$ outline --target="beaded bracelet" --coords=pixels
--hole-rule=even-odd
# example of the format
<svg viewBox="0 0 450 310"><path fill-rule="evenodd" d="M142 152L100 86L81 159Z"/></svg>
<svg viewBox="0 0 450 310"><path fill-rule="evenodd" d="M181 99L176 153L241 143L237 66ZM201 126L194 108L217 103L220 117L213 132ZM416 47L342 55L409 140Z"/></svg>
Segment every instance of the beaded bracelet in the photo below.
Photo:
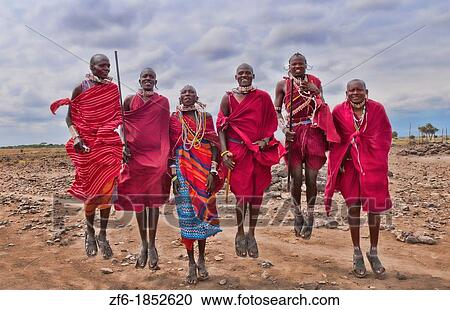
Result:
<svg viewBox="0 0 450 310"><path fill-rule="evenodd" d="M178 179L176 175L172 177L172 182L173 182Z"/></svg>
<svg viewBox="0 0 450 310"><path fill-rule="evenodd" d="M223 157L228 154L230 154L230 151L227 150L221 153L221 157Z"/></svg>

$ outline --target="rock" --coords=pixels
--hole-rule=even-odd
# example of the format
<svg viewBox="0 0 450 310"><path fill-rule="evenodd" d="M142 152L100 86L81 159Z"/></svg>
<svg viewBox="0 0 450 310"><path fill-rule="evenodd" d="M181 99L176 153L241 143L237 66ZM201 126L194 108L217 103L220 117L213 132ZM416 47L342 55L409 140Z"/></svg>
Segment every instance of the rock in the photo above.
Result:
<svg viewBox="0 0 450 310"><path fill-rule="evenodd" d="M402 208L402 211L410 211L410 210L409 206L406 206Z"/></svg>
<svg viewBox="0 0 450 310"><path fill-rule="evenodd" d="M396 278L399 280L406 280L408 279L406 275L399 272L396 273Z"/></svg>
<svg viewBox="0 0 450 310"><path fill-rule="evenodd" d="M60 246L68 246L69 245L69 241L67 239L63 239L62 241L61 239Z"/></svg>
<svg viewBox="0 0 450 310"><path fill-rule="evenodd" d="M227 284L227 279L222 279L219 281L219 285L223 285L222 286Z"/></svg>
<svg viewBox="0 0 450 310"><path fill-rule="evenodd" d="M15 246L15 244L14 243L10 243L6 246L11 247Z"/></svg>
<svg viewBox="0 0 450 310"><path fill-rule="evenodd" d="M438 242L437 241L431 237L422 235L421 235L417 237L418 241L419 242L423 244L434 245Z"/></svg>
<svg viewBox="0 0 450 310"><path fill-rule="evenodd" d="M332 220L328 222L327 222L325 226L328 229L336 229L339 225L339 224L336 220Z"/></svg>
<svg viewBox="0 0 450 310"><path fill-rule="evenodd" d="M388 171L388 177L393 177L394 175L392 171Z"/></svg>
<svg viewBox="0 0 450 310"><path fill-rule="evenodd" d="M322 284L323 285L327 283L327 281L319 281L318 284Z"/></svg>
<svg viewBox="0 0 450 310"><path fill-rule="evenodd" d="M418 237L417 239L414 235L410 235L406 237L404 242L411 244L414 244L419 243Z"/></svg>
<svg viewBox="0 0 450 310"><path fill-rule="evenodd" d="M429 208L437 208L437 206L435 204L431 203L429 205L428 203L426 207Z"/></svg>
<svg viewBox="0 0 450 310"><path fill-rule="evenodd" d="M262 263L260 264L262 268L269 268L275 265L271 264L273 263L269 261L262 261L264 262L260 262Z"/></svg>
<svg viewBox="0 0 450 310"><path fill-rule="evenodd" d="M214 257L215 261L222 261L223 259L223 257L219 255L218 255Z"/></svg>
<svg viewBox="0 0 450 310"><path fill-rule="evenodd" d="M110 268L101 268L100 271L104 274L112 274L113 272L114 271Z"/></svg>
<svg viewBox="0 0 450 310"><path fill-rule="evenodd" d="M262 275L261 273L261 278L266 279L268 279L270 275L269 274L267 271L263 271Z"/></svg>
<svg viewBox="0 0 450 310"><path fill-rule="evenodd" d="M303 282L299 284L300 287L305 289L306 290L317 290L318 288L318 284L314 282L309 282L303 283Z"/></svg>
<svg viewBox="0 0 450 310"><path fill-rule="evenodd" d="M178 267L178 271L183 271L184 270L181 266L179 269Z"/></svg>

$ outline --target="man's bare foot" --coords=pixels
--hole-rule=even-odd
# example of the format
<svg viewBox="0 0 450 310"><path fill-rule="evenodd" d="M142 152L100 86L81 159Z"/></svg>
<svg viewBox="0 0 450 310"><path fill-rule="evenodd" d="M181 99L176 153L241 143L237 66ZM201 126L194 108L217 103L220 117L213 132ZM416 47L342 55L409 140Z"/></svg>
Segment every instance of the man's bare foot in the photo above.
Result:
<svg viewBox="0 0 450 310"><path fill-rule="evenodd" d="M153 245L148 249L149 259L150 257L149 264L149 268L153 270L159 270L158 262L159 258L157 250L155 246Z"/></svg>
<svg viewBox="0 0 450 310"><path fill-rule="evenodd" d="M247 255L247 239L245 235L243 234L239 234L238 232L235 237L235 247L236 255L242 257L246 257Z"/></svg>
<svg viewBox="0 0 450 310"><path fill-rule="evenodd" d="M135 267L138 268L143 268L146 266L148 258L148 245L146 244L142 244L141 247L140 252L137 258Z"/></svg>
<svg viewBox="0 0 450 310"><path fill-rule="evenodd" d="M189 270L188 274L186 278L187 283L190 284L196 284L197 282L197 266L194 262L194 264L189 264Z"/></svg>
<svg viewBox="0 0 450 310"><path fill-rule="evenodd" d="M198 279L201 280L206 280L209 278L209 274L206 268L205 260L203 257L199 257L197 264L198 272Z"/></svg>
<svg viewBox="0 0 450 310"><path fill-rule="evenodd" d="M98 250L95 235L94 233L88 233L86 230L85 235L85 249L87 256L93 256L97 255Z"/></svg>

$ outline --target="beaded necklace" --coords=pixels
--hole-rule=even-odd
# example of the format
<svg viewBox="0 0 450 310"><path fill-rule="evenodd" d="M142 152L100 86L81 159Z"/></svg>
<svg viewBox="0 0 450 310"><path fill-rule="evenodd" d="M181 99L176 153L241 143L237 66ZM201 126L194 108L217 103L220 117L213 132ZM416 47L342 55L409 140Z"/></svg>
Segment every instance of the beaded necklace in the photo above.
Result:
<svg viewBox="0 0 450 310"><path fill-rule="evenodd" d="M237 87L232 89L233 94L234 93L241 94L247 94L256 89L257 88L252 85L246 87L240 86Z"/></svg>
<svg viewBox="0 0 450 310"><path fill-rule="evenodd" d="M361 116L359 119L356 116L354 112L353 113L353 118L354 126L356 130L356 131L360 131L360 129L363 124L366 113L366 105L364 105L363 108Z"/></svg>
<svg viewBox="0 0 450 310"><path fill-rule="evenodd" d="M195 149L199 149L206 130L206 113L202 109L198 109L194 111L195 121L195 130L192 129L184 118L182 111L179 112L179 119L181 123L182 127L182 133L183 149L189 151L194 147Z"/></svg>

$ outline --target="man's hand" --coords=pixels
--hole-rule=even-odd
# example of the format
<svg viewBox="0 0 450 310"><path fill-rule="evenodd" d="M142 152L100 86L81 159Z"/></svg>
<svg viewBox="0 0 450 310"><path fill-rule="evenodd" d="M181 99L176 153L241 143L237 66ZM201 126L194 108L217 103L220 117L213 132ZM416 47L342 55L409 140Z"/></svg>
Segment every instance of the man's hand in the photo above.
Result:
<svg viewBox="0 0 450 310"><path fill-rule="evenodd" d="M213 174L209 173L207 177L207 182L206 184L207 190L210 194L211 193L214 191L215 187L215 176Z"/></svg>
<svg viewBox="0 0 450 310"><path fill-rule="evenodd" d="M231 170L233 170L235 166L235 163L232 158L232 153L228 153L223 156L223 162L226 167Z"/></svg>
<svg viewBox="0 0 450 310"><path fill-rule="evenodd" d="M126 145L123 145L122 153L123 157L123 159L124 163L128 163L131 157L131 153L129 149Z"/></svg>
<svg viewBox="0 0 450 310"><path fill-rule="evenodd" d="M86 146L81 138L81 137L77 136L79 137L74 138L74 140L73 144L74 148L77 153L85 153L89 152L89 148Z"/></svg>
<svg viewBox="0 0 450 310"><path fill-rule="evenodd" d="M312 94L316 95L320 93L320 91L317 87L316 85L315 85L311 82L304 82L306 83L301 83L300 87L301 91L305 91L308 92L308 91Z"/></svg>
<svg viewBox="0 0 450 310"><path fill-rule="evenodd" d="M172 182L173 192L173 193L175 196L179 195L180 183L178 179L177 178Z"/></svg>
<svg viewBox="0 0 450 310"><path fill-rule="evenodd" d="M283 132L285 135L286 141L288 142L292 142L294 141L295 133L294 131L289 131L289 129L284 127Z"/></svg>
<svg viewBox="0 0 450 310"><path fill-rule="evenodd" d="M258 145L259 149L262 150L267 146L268 142L265 141L267 140L259 140L252 143L253 144Z"/></svg>

